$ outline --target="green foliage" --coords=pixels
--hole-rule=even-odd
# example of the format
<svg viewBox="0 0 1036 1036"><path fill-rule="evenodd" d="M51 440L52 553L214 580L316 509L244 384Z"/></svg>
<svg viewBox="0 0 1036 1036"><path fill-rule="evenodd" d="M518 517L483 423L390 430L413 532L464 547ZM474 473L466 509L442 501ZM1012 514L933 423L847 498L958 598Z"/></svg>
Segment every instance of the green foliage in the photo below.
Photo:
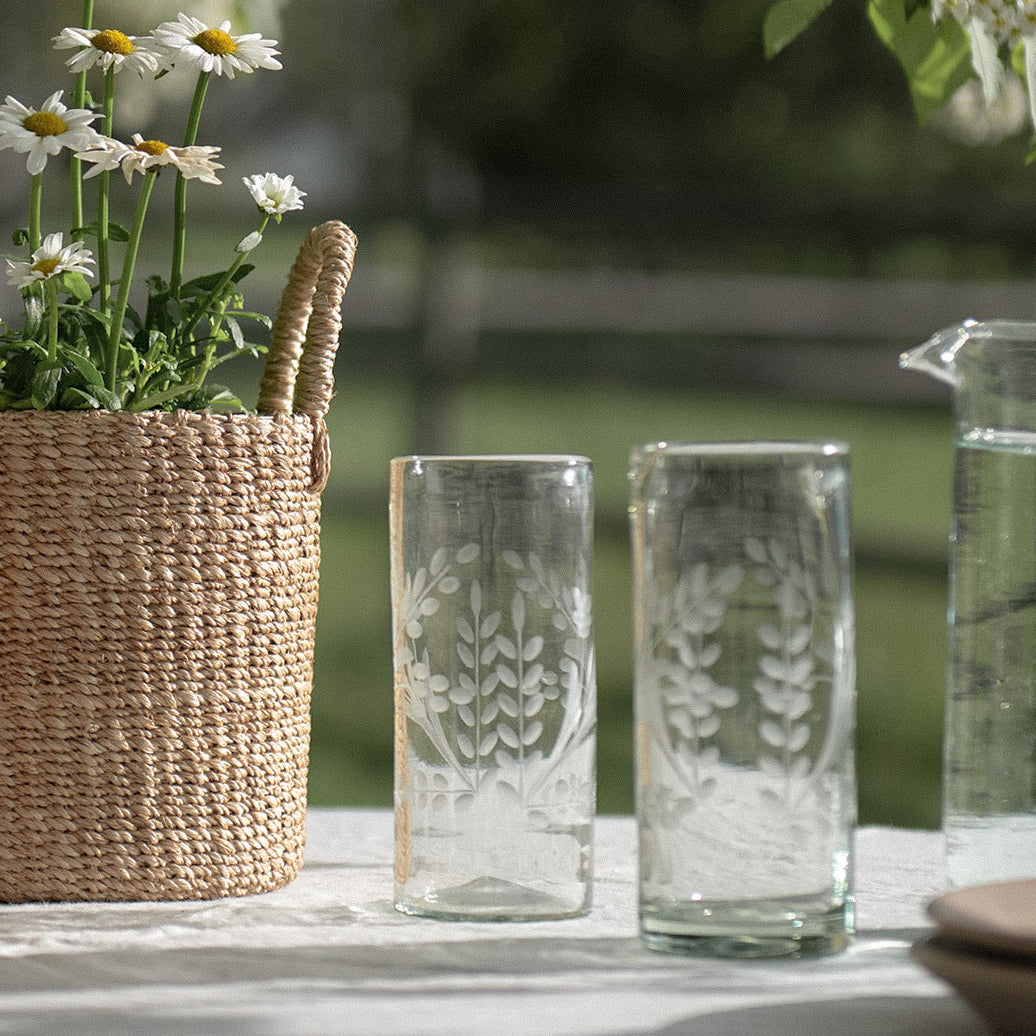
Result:
<svg viewBox="0 0 1036 1036"><path fill-rule="evenodd" d="M159 277L147 278L147 305L143 316L129 306L119 342L114 379L103 374L109 361L111 317L92 307L95 292L81 274L67 272L56 278L63 300L58 303L58 330L55 356L49 355L43 308L34 288L24 288L25 322L21 330L5 329L0 336L0 409L196 410L216 406L243 407L240 401L223 386L209 382L208 376L217 366L243 355L260 356L265 347L245 339L240 322L245 320L270 327L267 317L244 310L238 284L254 267L241 264L230 277L225 270L183 284L180 301L171 300L168 282Z"/></svg>
<svg viewBox="0 0 1036 1036"><path fill-rule="evenodd" d="M934 23L919 10L925 5L920 2L905 5L903 0L870 0L868 15L878 37L898 59L906 74L918 120L923 122L945 103L953 93L971 76L970 45L967 35L958 22L946 18Z"/></svg>
<svg viewBox="0 0 1036 1036"><path fill-rule="evenodd" d="M778 0L768 11L764 22L763 33L765 52L768 57L773 57L803 32L823 10L829 6L832 0Z"/></svg>
<svg viewBox="0 0 1036 1036"><path fill-rule="evenodd" d="M947 101L971 74L970 42L966 33L958 22L945 18L935 23L924 13L930 9L930 0L869 0L868 16L878 38L898 59L907 77L916 114L922 123ZM778 0L768 9L763 28L765 50L768 57L774 56L804 31L832 0Z"/></svg>
<svg viewBox="0 0 1036 1036"><path fill-rule="evenodd" d="M868 16L878 38L898 59L906 75L918 120L922 123L947 101L952 94L971 75L970 42L966 33L958 22L945 18L934 24L925 14L930 8L930 0L869 0ZM830 5L831 0L778 0L769 7L764 23L763 36L767 56L772 58L810 26L819 14Z"/></svg>

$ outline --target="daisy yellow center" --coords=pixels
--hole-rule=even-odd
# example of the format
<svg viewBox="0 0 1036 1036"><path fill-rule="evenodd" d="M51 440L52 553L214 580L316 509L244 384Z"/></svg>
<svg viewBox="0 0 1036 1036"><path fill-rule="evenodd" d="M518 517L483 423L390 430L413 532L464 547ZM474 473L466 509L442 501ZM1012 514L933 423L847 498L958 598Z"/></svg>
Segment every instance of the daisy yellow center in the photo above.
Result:
<svg viewBox="0 0 1036 1036"><path fill-rule="evenodd" d="M92 46L101 51L118 55L127 55L133 52L134 48L132 41L123 33L114 29L107 29L94 35L91 41Z"/></svg>
<svg viewBox="0 0 1036 1036"><path fill-rule="evenodd" d="M237 49L237 45L231 35L224 30L211 28L203 31L193 38L193 42L210 54L221 56L234 54Z"/></svg>
<svg viewBox="0 0 1036 1036"><path fill-rule="evenodd" d="M152 156L159 156L170 146L159 140L145 140L135 145L136 150Z"/></svg>
<svg viewBox="0 0 1036 1036"><path fill-rule="evenodd" d="M32 269L42 274L46 277L51 275L59 265L60 261L58 258L46 258L40 260L33 264Z"/></svg>
<svg viewBox="0 0 1036 1036"><path fill-rule="evenodd" d="M66 122L57 114L47 111L40 111L28 115L23 122L23 127L40 137L60 135L68 129Z"/></svg>

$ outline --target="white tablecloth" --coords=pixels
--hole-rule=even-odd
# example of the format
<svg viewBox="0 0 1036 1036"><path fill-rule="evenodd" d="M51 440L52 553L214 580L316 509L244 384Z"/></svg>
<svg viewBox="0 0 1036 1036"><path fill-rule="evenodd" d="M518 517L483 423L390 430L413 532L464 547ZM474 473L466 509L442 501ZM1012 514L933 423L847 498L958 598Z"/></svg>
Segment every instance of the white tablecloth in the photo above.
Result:
<svg viewBox="0 0 1036 1036"><path fill-rule="evenodd" d="M637 938L633 820L608 816L597 821L595 907L586 919L524 924L462 923L407 918L392 909L392 821L388 811L311 809L306 864L291 886L268 895L203 903L0 906L0 1034L218 1034L222 1036L365 1034L550 1034L707 1034L947 1036L984 1033L975 1015L943 984L909 960L908 945L928 928L923 905L943 888L942 842L938 834L866 827L857 836L858 934L849 952L824 958L741 962L673 957L642 949Z"/></svg>

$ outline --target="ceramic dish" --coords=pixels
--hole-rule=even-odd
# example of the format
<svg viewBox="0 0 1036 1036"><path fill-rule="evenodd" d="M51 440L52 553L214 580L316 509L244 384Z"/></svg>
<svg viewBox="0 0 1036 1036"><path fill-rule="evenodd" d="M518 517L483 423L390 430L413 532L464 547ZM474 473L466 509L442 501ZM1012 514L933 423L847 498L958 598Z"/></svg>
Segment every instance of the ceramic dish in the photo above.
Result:
<svg viewBox="0 0 1036 1036"><path fill-rule="evenodd" d="M928 912L937 925L941 934L951 939L998 952L1036 959L1036 880L1027 879L962 888L942 895L929 905Z"/></svg>
<svg viewBox="0 0 1036 1036"><path fill-rule="evenodd" d="M1036 960L1004 957L980 951L974 951L937 935L920 940L911 950L913 958L954 987L997 1036L1032 1036L1036 1017Z"/></svg>

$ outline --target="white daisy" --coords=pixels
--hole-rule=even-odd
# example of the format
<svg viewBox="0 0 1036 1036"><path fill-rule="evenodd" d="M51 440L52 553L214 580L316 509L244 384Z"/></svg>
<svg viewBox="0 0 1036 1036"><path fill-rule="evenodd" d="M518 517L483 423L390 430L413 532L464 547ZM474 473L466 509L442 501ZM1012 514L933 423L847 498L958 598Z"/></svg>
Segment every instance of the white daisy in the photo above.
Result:
<svg viewBox="0 0 1036 1036"><path fill-rule="evenodd" d="M98 65L105 71L111 68L117 72L125 68L135 71L143 77L147 73L155 74L161 65L161 57L149 38L129 36L116 29L101 30L66 27L53 40L55 49L80 48L78 53L65 62L72 72L78 73Z"/></svg>
<svg viewBox="0 0 1036 1036"><path fill-rule="evenodd" d="M275 70L282 68L281 63L275 59L277 40L261 39L258 33L235 35L230 34L231 23L228 19L215 28L208 27L196 18L180 13L177 22L164 22L153 31L152 37L157 45L167 52L167 60L173 64L183 63L207 73L224 74L231 80L237 72L250 73L259 68Z"/></svg>
<svg viewBox="0 0 1036 1036"><path fill-rule="evenodd" d="M262 212L270 215L279 216L289 211L300 210L304 207L301 199L307 195L293 185L293 174L283 178L268 172L243 178L243 182Z"/></svg>
<svg viewBox="0 0 1036 1036"><path fill-rule="evenodd" d="M101 137L96 147L77 153L76 157L95 166L83 175L85 180L102 172L121 168L128 184L134 172L144 173L155 167L171 167L188 179L198 179L206 183L221 184L214 172L224 166L214 161L222 148L209 146L191 146L175 147L158 140L144 140L140 134L134 134L130 146L110 137Z"/></svg>
<svg viewBox="0 0 1036 1036"><path fill-rule="evenodd" d="M29 287L36 282L46 280L66 272L76 272L87 276L92 272L89 268L94 261L91 253L79 240L63 247L63 235L59 232L47 236L40 247L33 252L30 261L6 260L8 269L8 283L19 288Z"/></svg>
<svg viewBox="0 0 1036 1036"><path fill-rule="evenodd" d="M39 110L26 107L11 96L7 96L5 105L0 106L0 149L11 148L19 153L27 153L27 171L34 176L44 170L49 156L58 154L63 148L81 150L94 146L101 136L88 125L99 115L84 109L68 109L60 100L63 91L57 91L48 98Z"/></svg>

